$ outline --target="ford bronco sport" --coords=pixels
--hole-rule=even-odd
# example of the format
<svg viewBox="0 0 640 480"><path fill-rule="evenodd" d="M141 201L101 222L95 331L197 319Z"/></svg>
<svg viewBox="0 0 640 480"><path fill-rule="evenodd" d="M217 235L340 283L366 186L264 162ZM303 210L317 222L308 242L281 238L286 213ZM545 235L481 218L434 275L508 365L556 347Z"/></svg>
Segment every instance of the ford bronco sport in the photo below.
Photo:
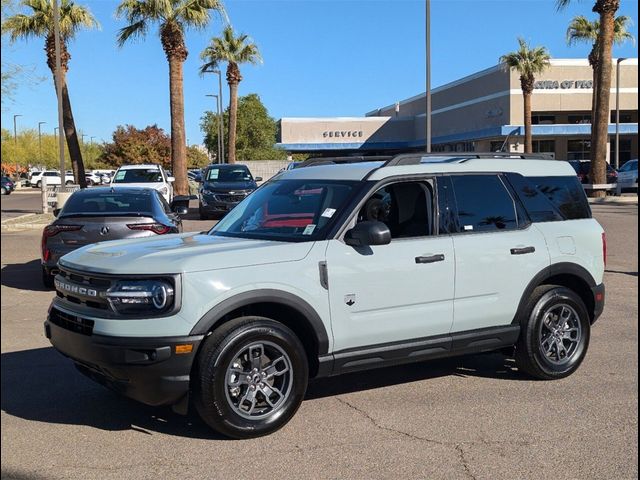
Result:
<svg viewBox="0 0 640 480"><path fill-rule="evenodd" d="M406 154L388 158L312 159L292 170L281 172L243 201L207 233L174 234L161 238L112 241L84 247L62 257L55 281L57 292L45 323L45 333L55 348L71 359L82 373L130 397L150 405L170 405L184 413L192 401L203 420L217 431L234 438L255 437L273 432L288 422L299 407L310 378L437 358L512 348L519 370L538 379L558 379L574 373L586 355L591 326L603 311L606 245L603 229L592 217L587 199L571 165L540 156L471 153L450 155Z"/></svg>

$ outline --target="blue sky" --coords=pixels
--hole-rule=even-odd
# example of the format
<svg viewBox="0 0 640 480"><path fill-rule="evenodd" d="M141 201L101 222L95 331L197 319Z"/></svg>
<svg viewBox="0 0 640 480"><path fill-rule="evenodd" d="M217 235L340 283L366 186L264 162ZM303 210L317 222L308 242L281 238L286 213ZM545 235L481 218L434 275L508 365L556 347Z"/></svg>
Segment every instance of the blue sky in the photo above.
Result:
<svg viewBox="0 0 640 480"><path fill-rule="evenodd" d="M260 47L265 64L258 66L244 66L240 94L258 93L273 117L315 116L359 116L375 108L424 92L425 72L425 0L226 0L225 5L234 28L250 35ZM169 131L168 67L156 30L150 30L148 37L119 49L115 44L116 31L124 25L112 15L118 2L110 0L76 0L87 5L102 25L100 31L81 32L69 47L72 56L68 80L77 128L97 141L109 141L117 124L132 124L140 128L155 123ZM564 36L569 20L579 13L595 19L591 9L594 0L576 0L564 11L556 13L554 0L432 0L432 86L437 86L496 64L500 55L516 48L516 36L522 36L535 45L545 45L556 59L587 57L589 45L567 47ZM12 114L23 114L18 120L18 128L37 128L38 121L45 121L44 131L52 132L57 123L55 94L43 50L43 40L30 40L2 50L3 60L32 65L36 74L45 78L41 83L20 88L13 103L2 105L2 127L12 129ZM212 75L203 78L198 74L199 54L211 37L219 34L223 23L216 17L208 30L187 33L187 44L190 54L184 66L186 131L189 144L202 142L199 120L204 110L213 109L213 99L204 95L217 92L217 77ZM619 12L633 18L632 34L637 38L638 3L631 0L622 0ZM614 48L614 56L637 57L637 43ZM228 101L228 89L223 85L225 107Z"/></svg>

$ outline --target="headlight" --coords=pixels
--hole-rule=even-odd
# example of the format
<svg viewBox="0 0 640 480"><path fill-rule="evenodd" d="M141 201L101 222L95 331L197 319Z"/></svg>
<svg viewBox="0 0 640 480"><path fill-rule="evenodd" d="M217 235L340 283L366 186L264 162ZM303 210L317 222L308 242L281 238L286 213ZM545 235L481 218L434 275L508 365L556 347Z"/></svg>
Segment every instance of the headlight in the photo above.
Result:
<svg viewBox="0 0 640 480"><path fill-rule="evenodd" d="M165 313L173 308L175 297L175 291L173 285L167 281L158 279L150 279L148 280L123 280L119 281L107 291L105 295L113 309L118 313L130 315L151 314L160 314Z"/></svg>
<svg viewBox="0 0 640 480"><path fill-rule="evenodd" d="M163 194L163 195L168 194L169 191L167 187L161 187L159 190L160 193Z"/></svg>

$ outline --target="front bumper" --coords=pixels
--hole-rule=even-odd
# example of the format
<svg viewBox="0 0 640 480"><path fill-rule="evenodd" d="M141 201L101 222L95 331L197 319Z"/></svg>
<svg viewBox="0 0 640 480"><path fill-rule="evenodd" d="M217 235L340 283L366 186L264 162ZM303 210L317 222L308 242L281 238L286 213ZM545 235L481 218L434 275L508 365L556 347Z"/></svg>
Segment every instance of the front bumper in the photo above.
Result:
<svg viewBox="0 0 640 480"><path fill-rule="evenodd" d="M239 201L235 202L228 202L215 200L205 199L201 199L199 206L200 211L204 213L225 213L231 210L240 203Z"/></svg>
<svg viewBox="0 0 640 480"><path fill-rule="evenodd" d="M115 337L91 334L93 322L52 307L44 324L45 335L59 352L73 360L80 371L99 383L126 396L146 404L154 406L176 404L188 393L192 363L204 335L177 337L141 338L135 337ZM191 345L191 350L187 353L177 353L177 346Z"/></svg>
<svg viewBox="0 0 640 480"><path fill-rule="evenodd" d="M592 324L600 317L603 312L605 305L605 286L603 282L602 284L592 287L592 291L594 300L594 310L593 315Z"/></svg>

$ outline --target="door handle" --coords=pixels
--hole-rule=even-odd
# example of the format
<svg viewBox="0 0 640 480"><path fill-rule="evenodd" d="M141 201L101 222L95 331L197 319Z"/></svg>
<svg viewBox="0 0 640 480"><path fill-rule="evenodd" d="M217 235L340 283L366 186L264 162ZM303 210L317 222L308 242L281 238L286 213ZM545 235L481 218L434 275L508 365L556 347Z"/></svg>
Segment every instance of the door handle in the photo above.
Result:
<svg viewBox="0 0 640 480"><path fill-rule="evenodd" d="M510 251L512 255L519 255L533 253L535 252L535 247L531 246L526 246L528 247L521 247L511 248L511 250Z"/></svg>
<svg viewBox="0 0 640 480"><path fill-rule="evenodd" d="M418 264L424 264L437 262L444 261L445 259L445 255L443 254L434 254L436 255L425 256L421 256L415 257L415 262Z"/></svg>

